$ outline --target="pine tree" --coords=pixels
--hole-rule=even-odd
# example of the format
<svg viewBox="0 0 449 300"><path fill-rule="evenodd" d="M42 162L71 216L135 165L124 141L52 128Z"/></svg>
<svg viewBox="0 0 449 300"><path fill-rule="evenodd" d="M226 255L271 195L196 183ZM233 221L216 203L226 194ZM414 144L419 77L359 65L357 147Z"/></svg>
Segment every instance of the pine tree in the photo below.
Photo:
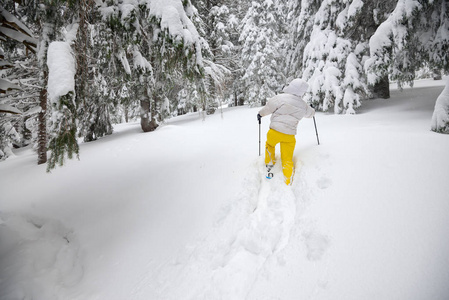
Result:
<svg viewBox="0 0 449 300"><path fill-rule="evenodd" d="M193 79L203 77L203 60L202 56L203 42L192 20L195 16L195 12L189 1L172 1L168 4L161 1L144 1L139 4L135 3L130 3L103 1L99 7L103 20L106 21L114 37L114 47L112 51L112 57L120 63L125 74L133 84L136 97L140 103L141 111L141 127L144 132L155 130L162 119L163 115L161 110L166 93L170 90L181 77L187 77Z"/></svg>
<svg viewBox="0 0 449 300"><path fill-rule="evenodd" d="M280 50L281 41L284 31L283 25L284 21L283 5L278 2L269 0L266 0L260 3L254 1L242 21L242 26L240 40L242 44L241 55L241 66L243 67L244 73L241 79L244 85L244 96L246 101L251 105L265 105L267 99L273 96L282 89L285 79L283 71L283 62Z"/></svg>
<svg viewBox="0 0 449 300"><path fill-rule="evenodd" d="M198 0L192 2L198 9L201 19L204 23L203 27L205 32L204 36L210 48L209 59L214 65L211 64L211 68L215 68L215 72L211 73L208 79L207 85L209 92L209 97L217 98L221 98L229 102L233 102L236 86L234 84L239 76L239 51L238 53L239 44L238 40L239 34L238 28L239 20L238 12L239 8L239 2L231 1L208 1ZM218 78L214 78L214 74L221 74Z"/></svg>
<svg viewBox="0 0 449 300"><path fill-rule="evenodd" d="M286 51L284 55L286 58L286 71L289 81L295 78L302 76L303 64L303 55L305 47L309 43L315 19L314 17L321 5L321 1L299 0L289 0L287 4L288 12L286 23L288 24L287 28L289 28L286 40L284 43Z"/></svg>
<svg viewBox="0 0 449 300"><path fill-rule="evenodd" d="M78 136L83 138L85 142L93 141L106 135L112 134L113 130L111 118L119 105L119 100L114 96L120 87L120 82L122 78L111 60L111 49L114 45L110 40L114 38L110 30L101 20L100 13L96 8L93 0L84 0L80 2L81 7L75 49L77 57L76 96L78 105L77 112L79 121L78 130Z"/></svg>
<svg viewBox="0 0 449 300"><path fill-rule="evenodd" d="M77 113L79 122L78 129L78 136L83 137L85 142L93 141L105 135L112 134L112 126L110 112L117 103L117 99L110 99L105 91L108 85L104 75L101 72L106 70L107 62L106 55L108 48L104 46L110 43L104 38L108 35L103 32L105 26L100 23L99 11L95 9L94 0L83 0L79 2L79 16L77 19L78 28L74 48L77 60L76 87L76 93Z"/></svg>
<svg viewBox="0 0 449 300"><path fill-rule="evenodd" d="M342 1L328 0L316 1L304 0L300 1L293 0L289 1L289 28L293 28L289 34L291 41L287 46L287 71L289 77L302 77L308 81L311 87L308 95L304 98L316 107L323 110L333 109L335 113L355 113L355 109L361 105L360 100L369 96L371 92L367 83L365 72L363 68L369 49L368 40L388 13L392 2L382 0L374 1L348 0Z"/></svg>
<svg viewBox="0 0 449 300"><path fill-rule="evenodd" d="M385 21L381 23L370 40L370 57L365 64L369 82L374 83L379 81L382 77L389 76L392 80L396 80L400 88L406 83L412 85L418 70L424 67L434 70L448 72L449 70L447 51L449 47L449 8L445 0L433 1L407 0L398 0L393 11ZM432 129L441 132L446 125L447 116L443 117L443 112L449 115L449 111L446 107L446 97L441 96L435 108Z"/></svg>
<svg viewBox="0 0 449 300"><path fill-rule="evenodd" d="M379 26L374 34L370 39L369 45L370 47L370 58L366 61L365 66L368 76L368 83L373 84L378 82L384 77L388 75L393 80L398 80L398 84L401 86L403 82L413 82L415 70L419 67L419 62L413 62L411 59L416 52L412 49L407 49L405 46L410 43L413 38L413 21L415 14L421 6L418 0L399 0L390 16L383 22Z"/></svg>
<svg viewBox="0 0 449 300"><path fill-rule="evenodd" d="M309 81L311 88L310 96L305 98L315 106L325 111L332 107L335 113L355 113L354 109L360 106L360 95L366 94L366 85L363 78L363 71L360 62L364 49L364 45L346 33L352 28L354 20L360 12L364 2L354 1L349 1L345 3L338 1L328 1L324 0L315 16L314 25L310 40L304 50L304 69L303 78Z"/></svg>

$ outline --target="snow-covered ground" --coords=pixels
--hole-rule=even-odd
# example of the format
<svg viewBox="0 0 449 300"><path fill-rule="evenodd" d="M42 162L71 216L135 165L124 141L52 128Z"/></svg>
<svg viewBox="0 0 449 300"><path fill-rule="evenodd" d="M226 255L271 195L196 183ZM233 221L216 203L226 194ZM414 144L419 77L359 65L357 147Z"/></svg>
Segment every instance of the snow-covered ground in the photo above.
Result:
<svg viewBox="0 0 449 300"><path fill-rule="evenodd" d="M449 136L430 132L430 121L435 101L445 83L424 80L416 83L415 88L392 92L391 99L366 101L357 115L335 115L318 113L316 117L321 145L317 145L313 121L308 118L300 122L295 153L296 169L293 185L289 188L282 183L280 166L275 166L275 176L271 181L263 178L263 160L258 155L259 128L256 118L258 108L229 108L205 118L195 114L173 118L153 133L142 133L138 123L117 125L113 135L91 143L81 144L80 160L68 161L65 166L46 175L44 166L36 166L36 157L30 149L16 150L15 156L0 164L0 299L103 299L107 300L138 299L368 299L441 300L449 298ZM268 118L263 118L262 144L268 127Z"/></svg>

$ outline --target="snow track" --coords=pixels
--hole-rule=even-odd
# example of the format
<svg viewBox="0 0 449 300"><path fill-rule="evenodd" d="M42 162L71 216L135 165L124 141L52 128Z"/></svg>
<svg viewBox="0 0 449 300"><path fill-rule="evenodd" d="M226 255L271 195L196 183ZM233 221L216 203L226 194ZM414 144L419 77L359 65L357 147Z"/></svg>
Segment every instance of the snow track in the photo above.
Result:
<svg viewBox="0 0 449 300"><path fill-rule="evenodd" d="M79 250L80 246L77 238L73 232L69 230L59 221L39 218L32 216L25 216L0 213L0 299L4 300L25 299L61 299L55 295L79 283L83 276L83 268L82 261L79 256Z"/></svg>
<svg viewBox="0 0 449 300"><path fill-rule="evenodd" d="M314 124L310 119L300 122L294 156L297 170L291 187L283 185L280 165L276 166L273 179L266 180L262 159L254 159L258 149L258 126L255 117L259 108L232 107L222 116L215 114L202 121L197 113L177 117L151 134L142 134L138 123L116 125L114 134L92 143L81 143L81 160L68 161L66 166L46 175L44 165L36 166L33 149L14 149L14 156L0 164L0 299L143 300L197 299L220 300L259 300L408 299L449 299L449 243L448 160L449 138L429 131L429 122L435 102L443 87L427 87L392 91L392 98L366 101L356 116L337 116L319 113L317 121L322 144L317 147ZM268 121L262 124L262 132L268 131Z"/></svg>
<svg viewBox="0 0 449 300"><path fill-rule="evenodd" d="M299 219L298 204L302 210L306 206L301 204L303 195L307 195L305 181L300 180L301 162L296 163L298 167L292 186L285 186L280 163L273 168L274 178L270 180L265 178L265 168L262 159L258 159L248 170L248 174L244 177L241 192L219 213L215 227L207 237L190 246L178 256L178 259L169 265L165 264L160 267L160 275L158 279L158 286L164 286L157 296L166 299L247 299L254 285L268 260L281 265L285 264L283 252L289 243L292 230ZM313 260L318 260L323 254L326 248L327 239L312 231L303 233L303 237L308 249L308 257ZM169 277L173 274L178 274L176 278Z"/></svg>

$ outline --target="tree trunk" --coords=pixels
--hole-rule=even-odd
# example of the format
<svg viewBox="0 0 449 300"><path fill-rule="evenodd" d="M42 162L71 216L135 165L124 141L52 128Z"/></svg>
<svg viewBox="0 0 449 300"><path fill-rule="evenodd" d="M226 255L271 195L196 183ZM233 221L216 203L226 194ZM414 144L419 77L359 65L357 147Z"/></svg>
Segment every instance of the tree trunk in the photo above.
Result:
<svg viewBox="0 0 449 300"><path fill-rule="evenodd" d="M389 82L388 75L386 75L377 83L376 83L372 89L372 93L374 98L381 98L386 99L390 98Z"/></svg>
<svg viewBox="0 0 449 300"><path fill-rule="evenodd" d="M38 164L43 164L47 162L47 135L46 122L47 100L47 91L45 87L47 86L47 72L44 72L45 79L45 83L44 88L41 89L40 94L40 102L41 110L38 115Z"/></svg>
<svg viewBox="0 0 449 300"><path fill-rule="evenodd" d="M141 100L140 102L141 110L140 114L141 118L141 127L144 132L150 132L155 130L158 126L153 116L153 113L150 113L150 103L149 101Z"/></svg>
<svg viewBox="0 0 449 300"><path fill-rule="evenodd" d="M234 89L234 106L238 106L238 102L237 93Z"/></svg>
<svg viewBox="0 0 449 300"><path fill-rule="evenodd" d="M93 1L87 0L81 0L79 4L80 11L79 14L79 25L77 33L77 37L75 42L76 68L76 73L75 77L76 83L75 87L76 91L76 100L78 105L86 105L85 100L88 96L88 81L89 77L88 66L88 61L86 56L88 53L88 46L89 42L88 33L87 15L90 11L93 5Z"/></svg>

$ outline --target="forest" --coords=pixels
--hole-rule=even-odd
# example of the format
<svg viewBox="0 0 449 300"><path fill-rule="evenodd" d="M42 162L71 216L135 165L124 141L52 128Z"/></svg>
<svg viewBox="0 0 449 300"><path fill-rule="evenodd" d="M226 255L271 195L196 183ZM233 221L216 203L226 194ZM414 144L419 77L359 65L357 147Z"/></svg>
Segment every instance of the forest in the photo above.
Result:
<svg viewBox="0 0 449 300"><path fill-rule="evenodd" d="M400 87L412 84L418 78L440 78L449 72L449 6L446 0L287 0L234 1L228 0L2 0L0 8L0 161L12 155L12 149L30 146L35 150L38 164L47 164L48 171L64 163L65 159L79 156L79 143L93 141L112 133L114 124L135 121L140 122L142 131L152 132L169 117L195 112L205 117L223 106L261 106L294 78L304 78L311 86L304 99L318 110L335 114L355 114L365 101L374 98L389 98L389 84L394 81ZM431 129L436 132L449 133L449 92L447 87L436 102Z"/></svg>

